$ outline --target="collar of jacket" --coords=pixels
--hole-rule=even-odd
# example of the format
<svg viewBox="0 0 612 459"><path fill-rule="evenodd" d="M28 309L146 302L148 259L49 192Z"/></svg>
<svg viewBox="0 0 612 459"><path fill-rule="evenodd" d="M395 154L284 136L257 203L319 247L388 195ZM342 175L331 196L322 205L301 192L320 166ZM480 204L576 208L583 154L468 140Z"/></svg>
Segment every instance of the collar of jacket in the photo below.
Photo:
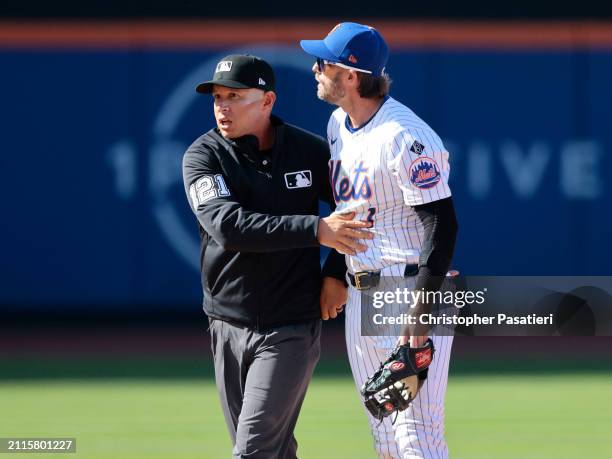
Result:
<svg viewBox="0 0 612 459"><path fill-rule="evenodd" d="M222 136L217 128L210 131L210 136L222 145L229 149L234 149L239 151L252 160L256 158L256 155L259 151L259 145L257 137L249 134L235 139L227 139ZM270 120L275 130L275 141L273 149L273 156L277 154L278 146L282 143L284 131L284 121L276 115L271 115Z"/></svg>

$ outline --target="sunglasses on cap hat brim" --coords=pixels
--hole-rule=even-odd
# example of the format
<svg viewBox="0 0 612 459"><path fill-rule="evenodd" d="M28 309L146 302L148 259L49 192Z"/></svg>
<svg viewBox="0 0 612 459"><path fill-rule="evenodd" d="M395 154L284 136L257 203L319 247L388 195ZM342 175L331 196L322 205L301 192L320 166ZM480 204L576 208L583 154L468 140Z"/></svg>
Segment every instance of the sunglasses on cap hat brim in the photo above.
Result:
<svg viewBox="0 0 612 459"><path fill-rule="evenodd" d="M316 61L319 72L324 72L325 65L334 65L344 69L352 70L368 74L372 74L372 71L361 69L354 67L349 66L341 63L327 60L321 58L317 58Z"/></svg>

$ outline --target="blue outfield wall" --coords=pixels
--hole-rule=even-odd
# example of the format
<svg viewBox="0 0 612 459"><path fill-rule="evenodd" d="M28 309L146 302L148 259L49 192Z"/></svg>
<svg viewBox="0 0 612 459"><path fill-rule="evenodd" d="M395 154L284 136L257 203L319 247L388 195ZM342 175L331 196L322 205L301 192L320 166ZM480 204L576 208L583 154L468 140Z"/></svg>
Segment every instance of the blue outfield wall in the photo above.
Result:
<svg viewBox="0 0 612 459"><path fill-rule="evenodd" d="M310 59L296 47L254 45L248 48L232 48L203 51L6 51L0 51L0 118L2 126L2 152L0 156L2 207L0 274L0 304L5 307L30 308L62 307L133 308L198 304L201 297L197 268L198 248L196 223L187 206L181 182L180 164L183 151L195 138L213 126L212 98L195 94L194 85L210 76L218 58L231 52L248 51L268 59L277 70L278 100L275 112L288 121L323 135L332 107L316 99ZM612 51L508 51L394 49L387 69L393 79L392 96L411 107L439 133L451 154L451 184L460 222L460 232L455 264L464 273L475 275L606 275L612 272L610 197L612 177Z"/></svg>

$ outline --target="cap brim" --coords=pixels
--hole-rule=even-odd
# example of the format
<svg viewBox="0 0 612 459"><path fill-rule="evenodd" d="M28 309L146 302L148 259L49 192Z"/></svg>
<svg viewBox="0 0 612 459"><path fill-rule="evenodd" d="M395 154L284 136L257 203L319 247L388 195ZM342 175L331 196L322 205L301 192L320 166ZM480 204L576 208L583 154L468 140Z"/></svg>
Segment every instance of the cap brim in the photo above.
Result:
<svg viewBox="0 0 612 459"><path fill-rule="evenodd" d="M323 40L301 40L300 45L305 52L314 57L334 61L338 59L338 56L336 56L328 49Z"/></svg>
<svg viewBox="0 0 612 459"><path fill-rule="evenodd" d="M196 88L196 92L201 93L207 94L212 92L213 85L222 86L237 89L248 89L251 87L244 84L236 81L228 80L212 80L206 82L200 83Z"/></svg>

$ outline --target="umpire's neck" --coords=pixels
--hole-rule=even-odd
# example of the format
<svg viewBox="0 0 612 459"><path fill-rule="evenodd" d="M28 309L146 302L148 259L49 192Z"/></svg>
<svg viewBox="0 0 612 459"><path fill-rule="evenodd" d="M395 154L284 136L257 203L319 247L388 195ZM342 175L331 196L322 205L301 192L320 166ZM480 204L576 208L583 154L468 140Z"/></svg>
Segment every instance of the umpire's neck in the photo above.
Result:
<svg viewBox="0 0 612 459"><path fill-rule="evenodd" d="M257 138L258 142L258 150L266 150L272 148L274 144L275 140L275 130L273 125L269 117L268 117L265 122L250 134L253 135Z"/></svg>

